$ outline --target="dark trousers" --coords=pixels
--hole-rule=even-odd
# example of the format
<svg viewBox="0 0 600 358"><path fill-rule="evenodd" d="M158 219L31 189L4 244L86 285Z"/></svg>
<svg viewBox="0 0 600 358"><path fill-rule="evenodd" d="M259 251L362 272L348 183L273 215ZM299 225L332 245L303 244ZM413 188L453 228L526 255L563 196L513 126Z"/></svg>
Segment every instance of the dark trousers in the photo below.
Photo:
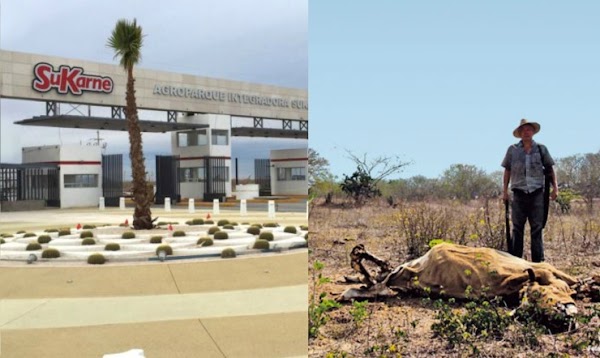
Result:
<svg viewBox="0 0 600 358"><path fill-rule="evenodd" d="M523 254L523 247L525 223L529 220L531 235L531 253L533 262L540 262L544 261L543 237L542 238L544 209L543 190L541 189L528 194L518 190L513 190L512 215L511 214L513 227L512 232L512 247L509 248L509 252L513 255L522 258Z"/></svg>

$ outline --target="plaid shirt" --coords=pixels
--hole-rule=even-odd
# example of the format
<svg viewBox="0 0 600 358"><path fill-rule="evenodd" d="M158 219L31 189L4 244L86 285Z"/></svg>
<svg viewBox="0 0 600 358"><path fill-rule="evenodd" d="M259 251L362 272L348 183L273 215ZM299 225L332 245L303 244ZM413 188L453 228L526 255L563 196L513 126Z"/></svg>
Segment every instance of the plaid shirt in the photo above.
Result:
<svg viewBox="0 0 600 358"><path fill-rule="evenodd" d="M555 164L546 147L533 141L531 150L529 154L525 152L522 140L520 142L509 147L503 160L501 165L510 171L510 186L512 190L520 190L529 193L544 187L544 168L549 168Z"/></svg>

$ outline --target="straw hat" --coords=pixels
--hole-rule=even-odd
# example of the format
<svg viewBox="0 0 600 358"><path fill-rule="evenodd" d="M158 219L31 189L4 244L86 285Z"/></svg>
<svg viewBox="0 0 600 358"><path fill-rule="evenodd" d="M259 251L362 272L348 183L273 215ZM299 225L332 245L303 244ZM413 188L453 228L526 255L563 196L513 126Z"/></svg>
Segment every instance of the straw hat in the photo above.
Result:
<svg viewBox="0 0 600 358"><path fill-rule="evenodd" d="M534 130L534 134L538 133L540 131L541 127L539 123L535 122L531 122L526 119L521 119L519 126L513 131L513 135L517 138L521 138L520 133L520 129L525 125L530 125L532 126Z"/></svg>

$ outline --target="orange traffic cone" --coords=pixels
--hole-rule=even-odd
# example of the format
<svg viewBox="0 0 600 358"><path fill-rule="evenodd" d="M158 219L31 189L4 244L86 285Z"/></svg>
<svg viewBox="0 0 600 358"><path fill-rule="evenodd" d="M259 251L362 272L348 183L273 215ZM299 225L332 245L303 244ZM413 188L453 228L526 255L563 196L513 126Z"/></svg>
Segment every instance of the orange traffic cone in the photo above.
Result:
<svg viewBox="0 0 600 358"><path fill-rule="evenodd" d="M210 219L211 217L210 213L207 213L206 218L206 219Z"/></svg>
<svg viewBox="0 0 600 358"><path fill-rule="evenodd" d="M124 224L128 226L129 224L128 219L126 219Z"/></svg>
<svg viewBox="0 0 600 358"><path fill-rule="evenodd" d="M168 229L169 231L173 231L173 228L171 224L169 224Z"/></svg>
<svg viewBox="0 0 600 358"><path fill-rule="evenodd" d="M76 227L77 230L80 230L82 227L80 223L78 223Z"/></svg>

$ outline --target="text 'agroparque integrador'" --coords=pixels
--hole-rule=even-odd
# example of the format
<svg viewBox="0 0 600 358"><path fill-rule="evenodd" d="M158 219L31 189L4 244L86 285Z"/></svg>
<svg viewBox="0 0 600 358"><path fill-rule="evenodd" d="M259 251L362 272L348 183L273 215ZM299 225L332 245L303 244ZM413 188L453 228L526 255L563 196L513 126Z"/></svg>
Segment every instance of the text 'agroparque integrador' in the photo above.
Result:
<svg viewBox="0 0 600 358"><path fill-rule="evenodd" d="M308 104L306 100L302 99L291 99L279 97L274 97L239 93L205 89L155 84L153 91L153 95L158 95L176 97L189 98L212 101L266 106L299 109L308 109Z"/></svg>

